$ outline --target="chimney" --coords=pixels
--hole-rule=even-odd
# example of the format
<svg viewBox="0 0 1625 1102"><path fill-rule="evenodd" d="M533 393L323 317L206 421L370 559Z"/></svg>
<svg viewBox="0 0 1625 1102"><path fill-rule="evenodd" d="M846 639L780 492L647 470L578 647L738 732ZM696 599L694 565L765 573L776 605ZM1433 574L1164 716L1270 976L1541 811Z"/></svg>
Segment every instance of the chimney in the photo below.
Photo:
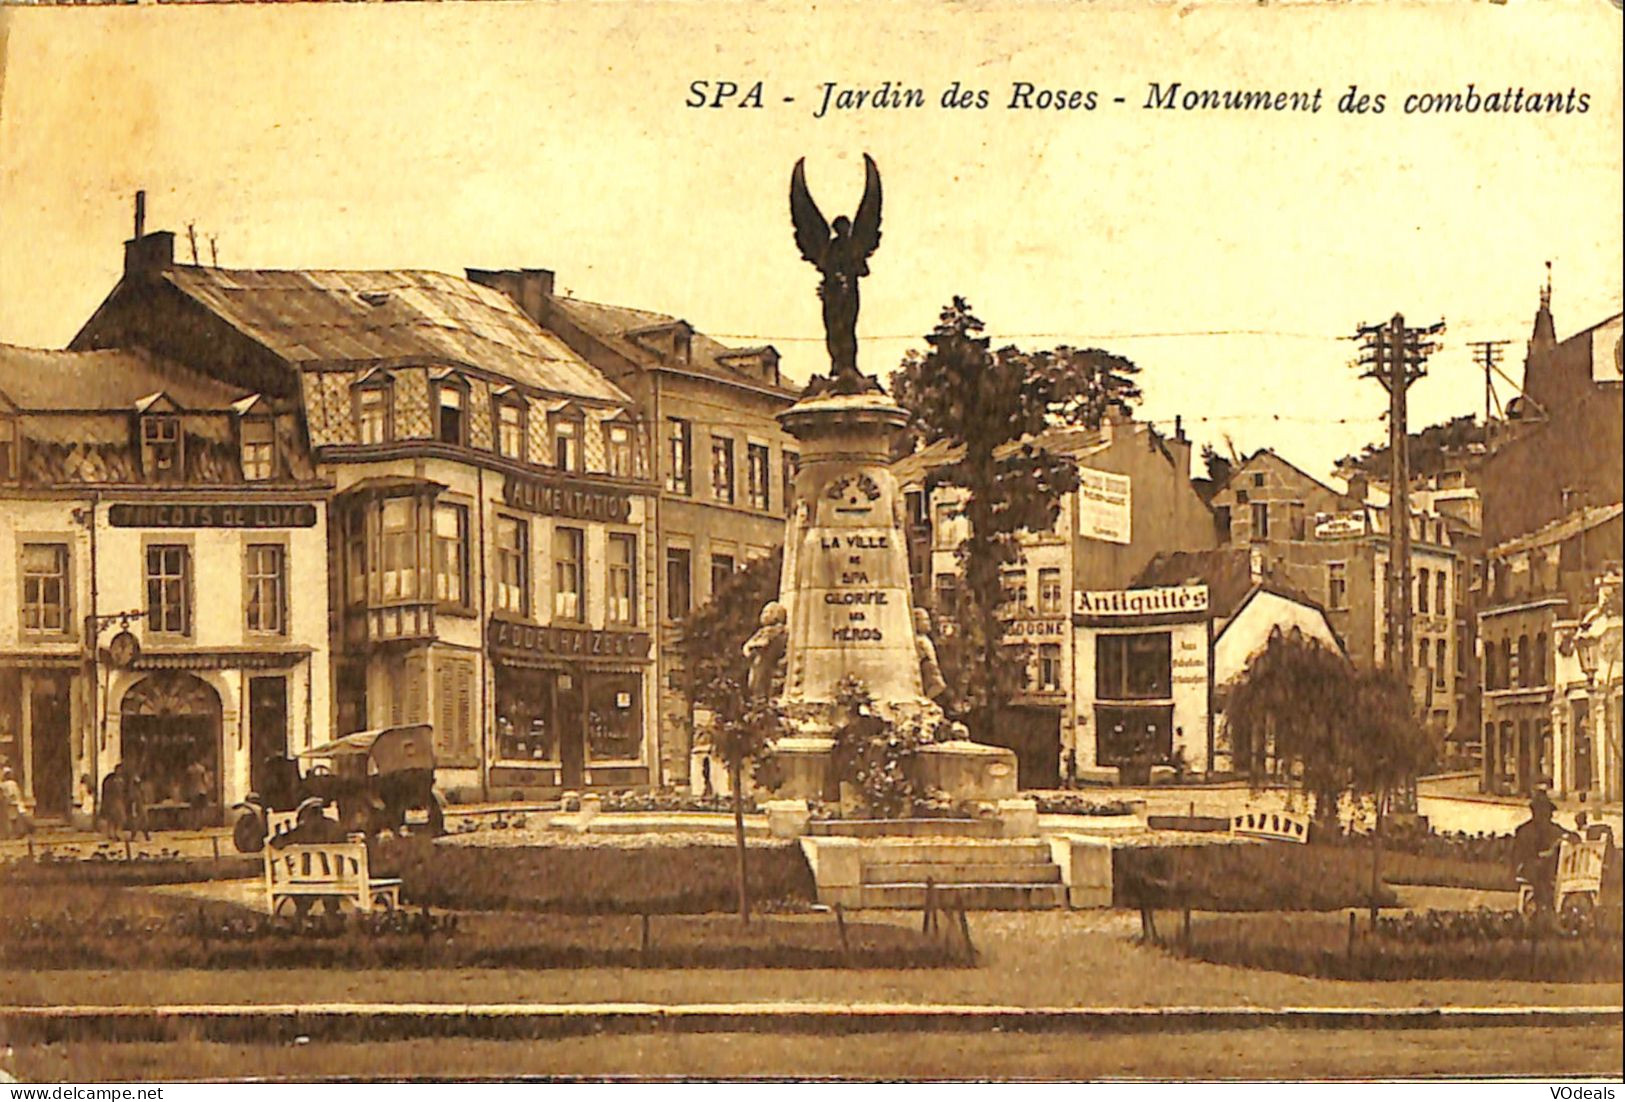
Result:
<svg viewBox="0 0 1625 1102"><path fill-rule="evenodd" d="M174 267L174 234L169 231L156 231L151 233L140 235L125 242L124 272L126 276L146 275Z"/></svg>
<svg viewBox="0 0 1625 1102"><path fill-rule="evenodd" d="M555 276L554 271L545 269L493 270L466 269L466 275L470 281L502 292L512 299L526 315L539 324L545 324L548 302L553 295Z"/></svg>
<svg viewBox="0 0 1625 1102"><path fill-rule="evenodd" d="M134 227L133 238L138 239L144 235L145 229L145 208L146 192L142 189L136 191L134 201Z"/></svg>
<svg viewBox="0 0 1625 1102"><path fill-rule="evenodd" d="M1366 500L1369 489L1369 477L1364 471L1358 470L1347 476L1347 495L1355 506L1363 505Z"/></svg>

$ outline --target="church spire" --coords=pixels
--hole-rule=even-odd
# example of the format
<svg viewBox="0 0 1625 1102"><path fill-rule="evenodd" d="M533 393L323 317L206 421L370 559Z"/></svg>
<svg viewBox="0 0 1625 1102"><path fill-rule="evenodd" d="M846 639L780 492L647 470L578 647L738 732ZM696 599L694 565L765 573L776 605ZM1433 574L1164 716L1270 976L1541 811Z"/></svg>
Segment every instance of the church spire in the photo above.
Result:
<svg viewBox="0 0 1625 1102"><path fill-rule="evenodd" d="M1547 260L1546 265L1546 282L1540 293L1540 301L1531 338L1531 345L1549 347L1555 344L1555 326L1551 311L1553 261Z"/></svg>

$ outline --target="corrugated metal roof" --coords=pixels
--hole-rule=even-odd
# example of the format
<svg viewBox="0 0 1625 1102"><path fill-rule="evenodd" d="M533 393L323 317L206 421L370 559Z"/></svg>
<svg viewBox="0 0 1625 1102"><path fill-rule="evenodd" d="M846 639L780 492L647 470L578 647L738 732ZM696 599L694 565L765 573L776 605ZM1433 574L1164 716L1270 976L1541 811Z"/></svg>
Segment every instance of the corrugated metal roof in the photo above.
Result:
<svg viewBox="0 0 1625 1102"><path fill-rule="evenodd" d="M163 391L186 410L224 410L246 395L243 391L171 363L163 363L141 349L76 352L40 349L0 344L0 393L18 408L38 410L135 408L136 403Z"/></svg>
<svg viewBox="0 0 1625 1102"><path fill-rule="evenodd" d="M427 271L232 270L178 265L163 272L166 280L237 329L293 364L382 360L414 360L474 366L541 390L623 405L631 400L555 336L539 327L505 294L458 277Z"/></svg>

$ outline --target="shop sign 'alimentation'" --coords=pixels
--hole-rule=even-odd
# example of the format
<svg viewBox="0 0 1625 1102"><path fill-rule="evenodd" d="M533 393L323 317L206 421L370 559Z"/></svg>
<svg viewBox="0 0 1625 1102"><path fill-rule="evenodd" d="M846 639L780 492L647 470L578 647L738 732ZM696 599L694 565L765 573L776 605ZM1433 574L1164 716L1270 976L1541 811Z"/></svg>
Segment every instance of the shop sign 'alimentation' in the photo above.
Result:
<svg viewBox="0 0 1625 1102"><path fill-rule="evenodd" d="M531 478L509 475L504 484L504 500L510 507L521 508L534 513L578 519L624 523L631 514L631 498L625 493L592 487L575 487Z"/></svg>

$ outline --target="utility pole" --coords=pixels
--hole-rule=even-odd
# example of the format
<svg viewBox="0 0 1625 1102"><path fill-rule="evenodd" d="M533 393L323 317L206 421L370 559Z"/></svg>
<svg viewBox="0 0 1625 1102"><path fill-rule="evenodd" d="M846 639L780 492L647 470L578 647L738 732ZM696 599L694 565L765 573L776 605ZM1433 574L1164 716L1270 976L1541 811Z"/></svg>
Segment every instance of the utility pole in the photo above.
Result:
<svg viewBox="0 0 1625 1102"><path fill-rule="evenodd" d="M1484 430L1484 443L1487 451L1490 443L1491 427L1496 403L1493 382L1493 377L1504 354L1504 349L1511 341L1503 340L1481 340L1470 343L1477 353L1477 362L1483 367L1485 380Z"/></svg>
<svg viewBox="0 0 1625 1102"><path fill-rule="evenodd" d="M1390 394L1389 417L1391 476L1389 512L1389 560L1385 612L1387 665L1401 677L1408 690L1414 692L1412 677L1414 659L1412 609L1407 389L1426 374L1426 358L1439 347L1433 338L1444 331L1444 321L1425 327L1406 327L1402 314L1396 314L1386 325L1359 325L1355 338L1362 342L1362 378L1376 378Z"/></svg>

